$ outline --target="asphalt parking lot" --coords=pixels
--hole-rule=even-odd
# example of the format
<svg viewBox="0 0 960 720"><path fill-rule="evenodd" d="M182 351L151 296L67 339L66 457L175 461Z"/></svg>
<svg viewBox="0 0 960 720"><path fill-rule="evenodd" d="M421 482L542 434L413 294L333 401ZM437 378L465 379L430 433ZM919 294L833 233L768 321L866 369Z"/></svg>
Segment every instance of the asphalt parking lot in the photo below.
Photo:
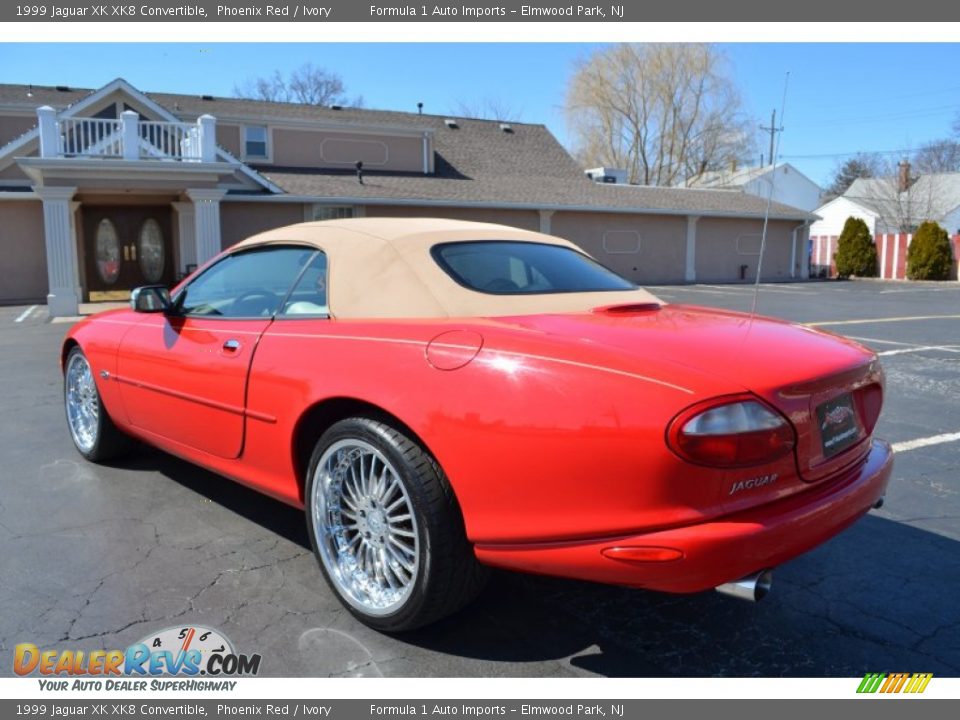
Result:
<svg viewBox="0 0 960 720"><path fill-rule="evenodd" d="M859 339L882 354L888 382L887 402L877 433L900 449L886 505L822 547L777 569L772 595L755 606L711 593L671 596L499 572L475 604L432 628L394 638L368 630L342 609L325 586L309 548L301 513L162 453L145 449L112 468L85 463L73 449L63 416L57 349L68 324L45 322L43 309L0 307L0 478L0 607L0 675L12 675L12 646L23 641L50 648L119 649L165 627L194 623L221 629L240 651L263 654L262 676L861 676L867 672L926 672L950 676L960 675L960 357L960 285L838 281L763 286L759 312L809 323ZM749 310L752 290L740 285L654 288L665 300Z"/></svg>

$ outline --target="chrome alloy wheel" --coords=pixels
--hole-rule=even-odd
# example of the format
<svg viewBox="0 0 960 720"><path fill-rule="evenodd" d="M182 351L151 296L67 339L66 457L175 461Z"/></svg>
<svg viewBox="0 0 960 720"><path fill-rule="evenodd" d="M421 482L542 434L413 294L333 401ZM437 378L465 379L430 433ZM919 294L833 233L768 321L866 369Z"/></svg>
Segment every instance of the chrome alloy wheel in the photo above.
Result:
<svg viewBox="0 0 960 720"><path fill-rule="evenodd" d="M67 366L65 389L65 402L69 428L74 441L81 452L90 453L96 443L99 426L100 402L91 368L86 358L78 352L72 355Z"/></svg>
<svg viewBox="0 0 960 720"><path fill-rule="evenodd" d="M321 559L330 578L346 601L363 613L380 616L389 614L400 608L410 596L419 572L419 543L418 528L411 500L397 471L381 452L365 441L351 438L335 442L326 449L316 467L312 488L312 527Z"/></svg>

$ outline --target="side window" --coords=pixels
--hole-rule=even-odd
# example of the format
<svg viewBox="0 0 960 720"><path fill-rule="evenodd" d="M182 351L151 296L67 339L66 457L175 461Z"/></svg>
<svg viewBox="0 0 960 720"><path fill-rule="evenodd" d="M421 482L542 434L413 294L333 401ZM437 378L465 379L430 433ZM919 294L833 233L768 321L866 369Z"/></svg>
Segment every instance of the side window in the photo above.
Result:
<svg viewBox="0 0 960 720"><path fill-rule="evenodd" d="M187 315L232 318L269 317L276 313L292 285L317 253L312 249L300 247L269 247L261 249L239 252L228 256L204 272L186 287L176 299L181 313Z"/></svg>
<svg viewBox="0 0 960 720"><path fill-rule="evenodd" d="M267 149L267 130L266 126L244 126L244 141L245 157L250 158L266 158L268 154Z"/></svg>
<svg viewBox="0 0 960 720"><path fill-rule="evenodd" d="M327 259L324 253L318 252L301 276L288 298L280 315L291 317L304 316L329 316L329 310L327 292Z"/></svg>
<svg viewBox="0 0 960 720"><path fill-rule="evenodd" d="M353 206L345 206L329 205L317 203L313 205L312 217L314 221L341 219L354 217L354 210Z"/></svg>

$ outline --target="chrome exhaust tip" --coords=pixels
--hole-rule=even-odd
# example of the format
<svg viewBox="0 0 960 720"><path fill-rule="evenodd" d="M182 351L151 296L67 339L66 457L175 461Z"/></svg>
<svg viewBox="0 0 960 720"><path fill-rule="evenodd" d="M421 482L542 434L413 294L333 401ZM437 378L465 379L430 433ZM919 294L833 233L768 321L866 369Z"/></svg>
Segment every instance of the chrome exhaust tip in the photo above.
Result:
<svg viewBox="0 0 960 720"><path fill-rule="evenodd" d="M772 569L767 569L734 581L717 586L715 590L722 594L752 602L757 602L763 599L770 591L772 587Z"/></svg>

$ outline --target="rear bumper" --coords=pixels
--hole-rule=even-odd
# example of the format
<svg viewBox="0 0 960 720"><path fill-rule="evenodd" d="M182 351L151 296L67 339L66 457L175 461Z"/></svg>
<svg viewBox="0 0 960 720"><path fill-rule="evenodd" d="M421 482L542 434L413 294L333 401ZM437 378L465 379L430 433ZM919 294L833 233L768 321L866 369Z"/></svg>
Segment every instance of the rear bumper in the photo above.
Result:
<svg viewBox="0 0 960 720"><path fill-rule="evenodd" d="M838 478L823 481L808 491L773 503L704 523L643 534L569 542L514 545L477 545L475 551L479 560L488 565L529 572L679 593L699 592L785 562L819 545L846 528L871 509L885 493L893 466L893 452L886 442L875 439L864 463ZM680 552L660 554L677 559L639 561L615 559L605 556L613 548L665 548Z"/></svg>

